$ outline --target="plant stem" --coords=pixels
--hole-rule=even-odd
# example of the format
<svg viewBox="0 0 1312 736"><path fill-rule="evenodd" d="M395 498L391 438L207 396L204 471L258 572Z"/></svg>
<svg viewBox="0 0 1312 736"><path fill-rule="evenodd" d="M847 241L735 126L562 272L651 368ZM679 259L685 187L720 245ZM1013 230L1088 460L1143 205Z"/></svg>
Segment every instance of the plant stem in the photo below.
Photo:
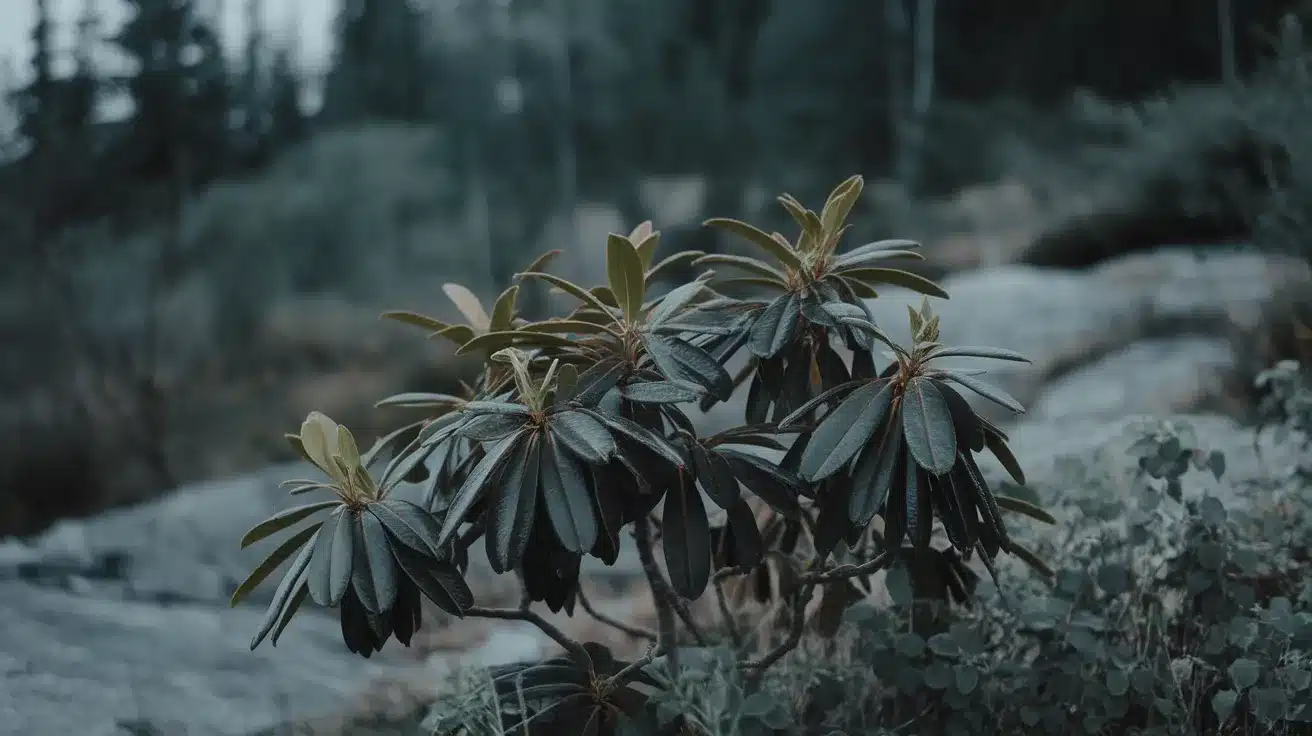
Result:
<svg viewBox="0 0 1312 736"><path fill-rule="evenodd" d="M610 626L633 638L643 639L654 642L659 641L656 633L644 628L627 624L611 617L595 609L580 587L575 597L586 613L600 623Z"/></svg>
<svg viewBox="0 0 1312 736"><path fill-rule="evenodd" d="M532 624L560 645L581 663L590 661L591 657L581 643L571 638L540 615L525 606L517 609L473 607L465 611L465 615L469 617L522 621Z"/></svg>
<svg viewBox="0 0 1312 736"><path fill-rule="evenodd" d="M678 663L675 625L673 609L669 601L660 591L660 584L665 582L661 576L653 555L650 527L646 518L639 518L634 523L634 536L640 560L653 596L653 601L656 609L658 625L658 645L666 651L670 673L676 672Z"/></svg>

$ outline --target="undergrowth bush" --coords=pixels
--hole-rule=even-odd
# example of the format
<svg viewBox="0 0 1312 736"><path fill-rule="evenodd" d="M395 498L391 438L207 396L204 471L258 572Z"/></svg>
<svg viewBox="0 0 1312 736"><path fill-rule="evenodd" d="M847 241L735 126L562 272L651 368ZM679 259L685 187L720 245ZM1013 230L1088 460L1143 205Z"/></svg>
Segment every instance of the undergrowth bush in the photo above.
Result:
<svg viewBox="0 0 1312 736"><path fill-rule="evenodd" d="M707 221L753 244L770 260L684 251L653 263L660 236L649 223L607 240L605 285L587 288L548 273L554 251L539 257L487 308L466 288L449 283L444 290L468 322L454 325L408 311L384 314L457 343L459 354L482 356L485 368L465 395L402 393L379 405L425 410L431 417L397 429L362 453L349 430L314 412L289 441L327 479L292 481L291 494L327 491L332 497L286 510L254 527L241 541L247 546L305 521L234 591L234 604L285 562L291 560L251 646L277 639L306 599L339 609L345 645L367 658L393 637L408 646L420 623L423 597L451 615L531 622L561 646L562 656L495 672L493 721L515 734L716 732L790 728L795 718L764 690L767 675L802 642L807 606L818 593L830 597L824 616L842 615L843 592L887 567L924 595L968 605L978 578L972 559L993 575L1004 552L1046 573L1047 565L1012 536L1004 512L1053 521L1029 502L992 493L974 458L988 450L1023 484L1004 432L974 412L962 389L1020 413L1017 401L979 378L980 371L941 368L941 358L1026 359L1002 348L943 346L929 301L909 313L914 344L895 345L876 324L866 302L885 284L946 298L938 284L889 264L921 257L911 240L878 241L839 253L838 247L864 183L854 176L835 188L818 214L786 194L779 199L801 230L795 241L728 218ZM583 555L615 563L629 528L657 607L659 626L644 657L622 662L600 644L573 641L533 609L537 605L574 614ZM745 642L724 590L730 581L769 574L784 623L757 652ZM495 573L516 572L524 587L518 608L478 607L465 580L470 548L481 538ZM579 305L562 316L529 323L516 310L519 291L542 281ZM729 401L746 384L745 425L706 437L685 409ZM699 707L685 707L682 698L711 666L735 678ZM731 279L710 271L658 295L659 280L680 264L730 269ZM725 620L715 629L694 619L687 604L710 591L719 599ZM419 504L391 494L402 479L425 484ZM740 700L748 715L729 717ZM936 518L947 540L933 534Z"/></svg>
<svg viewBox="0 0 1312 736"><path fill-rule="evenodd" d="M1226 479L1225 455L1201 446L1187 424L1161 421L1134 427L1130 454L1136 461L1126 507L1124 481L1108 454L1064 459L1060 486L1071 489L1065 534L1045 538L1038 547L1057 570L1049 582L1006 574L1002 589L983 581L971 607L950 607L922 595L908 567L894 567L886 576L891 605L849 607L838 637L810 636L754 689L749 689L730 646L686 650L676 678L663 662L654 667L654 721L625 733L661 734L660 725L678 723L698 734L983 734L1304 734L1312 732L1312 579L1306 574L1312 553L1312 506L1306 477L1290 473L1250 483L1231 482L1230 504L1197 490L1199 473ZM507 670L460 684L439 698L425 724L432 734L511 733L498 724L485 731L469 728L472 707L485 718L496 712L494 691Z"/></svg>

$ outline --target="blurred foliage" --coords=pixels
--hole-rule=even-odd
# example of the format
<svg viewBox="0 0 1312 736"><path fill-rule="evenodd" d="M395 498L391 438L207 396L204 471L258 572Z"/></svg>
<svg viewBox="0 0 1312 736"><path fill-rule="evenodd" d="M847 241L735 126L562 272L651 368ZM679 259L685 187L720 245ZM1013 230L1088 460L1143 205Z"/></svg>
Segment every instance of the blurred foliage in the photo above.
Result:
<svg viewBox="0 0 1312 736"><path fill-rule="evenodd" d="M1112 8L1095 2L992 4L903 0L905 29L866 2L785 3L760 0L510 0L493 4L343 0L333 32L337 48L323 79L309 79L289 40L252 23L242 58L225 58L201 0L133 0L122 28L104 28L88 2L69 49L57 48L53 2L32 0L38 12L26 85L10 95L20 128L0 149L19 154L0 164L0 229L7 267L0 277L13 305L41 304L38 318L17 305L0 316L4 334L24 355L0 368L0 404L38 388L68 403L48 416L99 418L107 401L143 453L177 421L168 376L206 364L206 374L252 384L260 331L268 304L315 294L367 305L388 282L422 293L425 278L444 271L486 293L503 287L530 252L577 238L579 202L606 202L628 225L659 214L644 186L653 177L696 177L705 187L667 228L667 247L718 252L739 247L710 230L678 230L709 212L759 218L766 231L789 226L786 216L759 206L783 181L804 200L821 198L831 181L853 169L895 175L905 97L927 73L933 82L916 177L870 188L888 194L887 215L852 234L870 240L916 220L907 203L974 183L1017 177L1038 196L1056 196L1091 181L1127 200L1212 203L1229 197L1235 135L1262 143L1238 151L1245 191L1259 195L1241 211L1264 241L1296 248L1304 208L1306 73L1301 39L1279 20L1297 4L1284 0L1233 3L1234 58L1246 84L1225 88L1217 3L1173 3ZM194 459L153 451L131 497L193 477ZM124 74L112 74L93 63L107 52L127 58ZM126 118L102 120L96 110L129 101ZM929 68L915 49L929 27ZM51 481L52 493L75 494L69 481ZM266 0L249 0L246 12L256 18ZM1265 169L1250 148L1282 165ZM1166 94L1161 106L1136 104Z"/></svg>

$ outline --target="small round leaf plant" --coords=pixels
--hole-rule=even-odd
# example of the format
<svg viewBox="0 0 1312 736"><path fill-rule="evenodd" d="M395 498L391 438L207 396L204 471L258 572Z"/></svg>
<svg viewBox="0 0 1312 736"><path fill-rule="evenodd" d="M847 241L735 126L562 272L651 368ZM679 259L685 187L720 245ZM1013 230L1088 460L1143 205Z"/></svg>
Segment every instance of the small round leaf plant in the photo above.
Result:
<svg viewBox="0 0 1312 736"><path fill-rule="evenodd" d="M252 647L271 635L274 644L304 600L339 609L345 644L367 658L393 635L407 647L420 624L423 597L454 617L478 616L531 621L560 644L568 656L531 675L562 722L613 727L616 717L637 717L645 698L629 684L650 681L653 661L678 657L674 640L712 643L712 629L690 616L687 603L731 578L790 567L786 595L798 615L770 652L739 664L758 674L797 646L806 601L822 586L843 585L894 564L942 581L943 597L966 603L976 578L969 565L975 554L991 574L996 555L1010 552L1044 573L1044 564L1008 534L1004 511L1052 522L1043 510L989 490L974 455L988 449L1021 485L1025 482L1002 430L975 412L961 389L1020 413L1019 403L972 372L938 367L939 358L1026 359L1006 349L944 346L927 297L948 298L941 286L893 264L922 258L918 244L905 240L880 241L838 252L863 180L854 176L836 187L818 215L787 195L779 199L800 229L795 241L736 220L712 218L706 224L735 234L765 257L685 251L657 260L660 238L649 222L606 241L606 284L587 287L548 272L557 250L542 255L487 309L468 289L449 283L443 290L467 323L451 324L406 310L383 314L455 344L457 354L481 356L484 369L462 396L407 392L378 405L424 410L431 416L393 431L361 454L349 430L314 412L289 441L326 479L292 482L291 494L328 491L334 498L290 508L251 529L243 547L307 521L263 561L233 595L234 604L290 558ZM534 603L573 615L577 606L602 620L580 589L581 561L588 555L612 566L623 552L630 533L661 615L659 632L605 621L653 644L644 658L624 664L596 644L574 642L533 611ZM479 608L465 582L471 547L481 539L494 573L517 572L524 596L518 608ZM896 345L876 324L868 302L886 285L925 293L920 310L909 309L914 344ZM698 433L700 414L739 395L747 383L743 425L711 435ZM519 288L541 282L570 309L536 321L519 314ZM668 288L671 266L712 267L694 279ZM413 502L392 494L403 481L423 487ZM935 520L948 544L936 547ZM516 703L516 719L535 718Z"/></svg>

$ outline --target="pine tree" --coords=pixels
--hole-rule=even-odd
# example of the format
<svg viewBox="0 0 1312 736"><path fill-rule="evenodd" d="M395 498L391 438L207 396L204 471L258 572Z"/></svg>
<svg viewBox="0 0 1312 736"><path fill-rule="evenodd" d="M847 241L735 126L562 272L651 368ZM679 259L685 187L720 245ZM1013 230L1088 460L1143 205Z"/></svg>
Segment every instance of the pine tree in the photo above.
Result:
<svg viewBox="0 0 1312 736"><path fill-rule="evenodd" d="M424 119L426 114L422 15L404 0L345 0L337 25L337 52L326 90L325 114L334 120L351 121L371 118L413 121Z"/></svg>
<svg viewBox="0 0 1312 736"><path fill-rule="evenodd" d="M186 187L221 172L226 162L230 139L228 124L230 105L229 81L218 37L213 29L196 14L194 0L129 0L133 13L115 40L119 47L138 62L139 71L126 80L135 108L127 154L133 173L144 180L173 179L179 176Z"/></svg>

